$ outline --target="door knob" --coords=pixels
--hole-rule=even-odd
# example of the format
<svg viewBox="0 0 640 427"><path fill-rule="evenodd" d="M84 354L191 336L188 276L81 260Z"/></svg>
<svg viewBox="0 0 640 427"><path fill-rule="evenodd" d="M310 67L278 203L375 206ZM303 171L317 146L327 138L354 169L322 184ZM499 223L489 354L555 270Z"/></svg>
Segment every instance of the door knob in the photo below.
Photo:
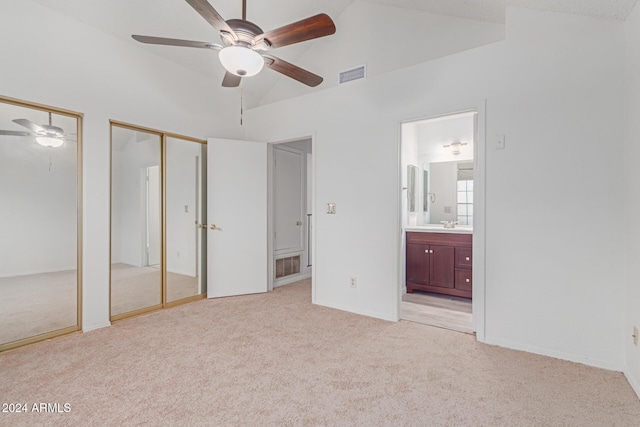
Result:
<svg viewBox="0 0 640 427"><path fill-rule="evenodd" d="M212 230L216 230L221 231L222 229L218 227L214 224L212 224L208 227Z"/></svg>
<svg viewBox="0 0 640 427"><path fill-rule="evenodd" d="M297 226L301 226L302 224L302 222L301 221L297 221L296 224Z"/></svg>

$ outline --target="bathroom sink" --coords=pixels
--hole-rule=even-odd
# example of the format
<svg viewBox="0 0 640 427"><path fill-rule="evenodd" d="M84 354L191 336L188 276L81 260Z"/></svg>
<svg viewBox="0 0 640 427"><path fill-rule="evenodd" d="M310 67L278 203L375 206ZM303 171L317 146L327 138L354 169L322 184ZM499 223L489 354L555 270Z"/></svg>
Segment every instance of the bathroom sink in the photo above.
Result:
<svg viewBox="0 0 640 427"><path fill-rule="evenodd" d="M425 225L410 226L406 227L406 231L431 232L459 233L466 234L472 234L473 230L472 226L466 225L457 225L453 228L446 228L441 224L429 224Z"/></svg>

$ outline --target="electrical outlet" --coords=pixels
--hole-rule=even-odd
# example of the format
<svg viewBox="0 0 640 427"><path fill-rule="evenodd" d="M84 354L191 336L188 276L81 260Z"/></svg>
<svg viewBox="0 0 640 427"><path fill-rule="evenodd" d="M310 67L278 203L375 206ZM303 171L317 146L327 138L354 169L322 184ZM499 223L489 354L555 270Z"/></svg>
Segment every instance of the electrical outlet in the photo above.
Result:
<svg viewBox="0 0 640 427"><path fill-rule="evenodd" d="M633 333L632 338L633 336L633 341L634 345L638 346L639 332L638 328L639 327L635 326L633 328Z"/></svg>
<svg viewBox="0 0 640 427"><path fill-rule="evenodd" d="M351 288L356 288L357 286L357 278L355 276L351 276L349 280L349 283Z"/></svg>
<svg viewBox="0 0 640 427"><path fill-rule="evenodd" d="M496 149L505 149L505 135L503 134L500 135L499 134L496 140Z"/></svg>

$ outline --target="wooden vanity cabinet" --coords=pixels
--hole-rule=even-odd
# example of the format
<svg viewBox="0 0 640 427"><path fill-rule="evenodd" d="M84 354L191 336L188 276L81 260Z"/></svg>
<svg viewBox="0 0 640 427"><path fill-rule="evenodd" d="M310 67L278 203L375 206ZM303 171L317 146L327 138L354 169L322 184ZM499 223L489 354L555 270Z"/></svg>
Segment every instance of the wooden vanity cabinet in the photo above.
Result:
<svg viewBox="0 0 640 427"><path fill-rule="evenodd" d="M406 265L406 280L407 292L411 293L415 290L438 293L471 298L472 280L472 234L416 232L407 232Z"/></svg>

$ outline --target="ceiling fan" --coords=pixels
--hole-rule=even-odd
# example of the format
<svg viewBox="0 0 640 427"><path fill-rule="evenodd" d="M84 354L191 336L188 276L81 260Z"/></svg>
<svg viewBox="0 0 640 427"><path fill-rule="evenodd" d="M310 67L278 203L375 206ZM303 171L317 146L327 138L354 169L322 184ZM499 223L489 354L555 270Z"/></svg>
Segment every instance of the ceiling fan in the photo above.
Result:
<svg viewBox="0 0 640 427"><path fill-rule="evenodd" d="M242 19L234 19L224 20L207 0L186 0L211 26L219 32L223 45L213 43L138 35L131 35L136 40L143 43L220 50L219 58L226 71L222 84L225 87L238 87L242 78L256 75L264 66L312 87L319 85L324 80L320 76L266 53L271 49L285 46L334 34L336 30L333 22L327 14L320 14L265 32L255 24L246 20L246 0L242 0Z"/></svg>
<svg viewBox="0 0 640 427"><path fill-rule="evenodd" d="M11 121L30 130L28 131L0 130L0 135L21 136L33 136L40 145L53 148L60 147L67 140L73 140L68 137L72 134L66 134L62 128L52 125L52 116L49 111L49 123L40 125L33 122L27 119L15 119Z"/></svg>

